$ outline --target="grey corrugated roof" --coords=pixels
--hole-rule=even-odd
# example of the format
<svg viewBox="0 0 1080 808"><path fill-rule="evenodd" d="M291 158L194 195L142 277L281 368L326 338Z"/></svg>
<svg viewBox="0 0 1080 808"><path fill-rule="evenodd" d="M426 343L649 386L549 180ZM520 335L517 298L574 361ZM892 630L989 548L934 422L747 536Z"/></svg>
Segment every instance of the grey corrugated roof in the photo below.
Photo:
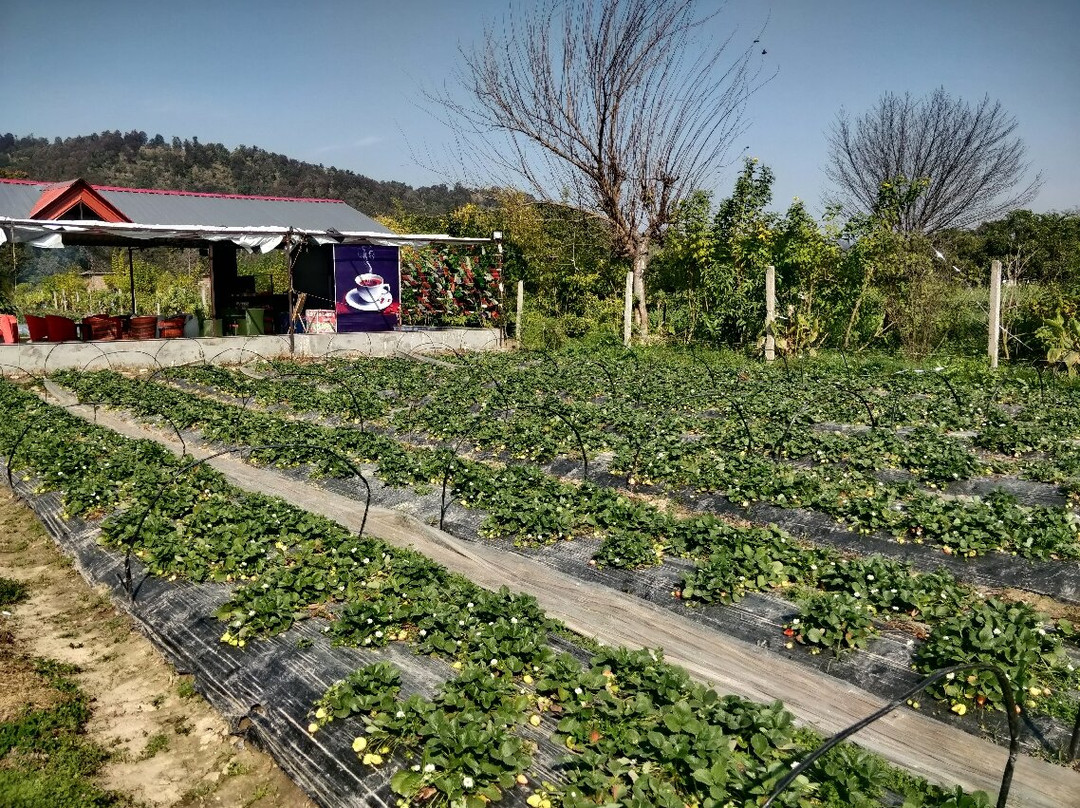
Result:
<svg viewBox="0 0 1080 808"><path fill-rule="evenodd" d="M30 184L0 180L0 217L13 218L26 218L48 184Z"/></svg>
<svg viewBox="0 0 1080 808"><path fill-rule="evenodd" d="M379 232L390 234L390 230L339 200L323 200L207 194L98 186L93 186L98 193L121 211L134 223L177 226L249 227L274 226L324 230ZM55 183L0 180L0 217L26 218L43 191Z"/></svg>

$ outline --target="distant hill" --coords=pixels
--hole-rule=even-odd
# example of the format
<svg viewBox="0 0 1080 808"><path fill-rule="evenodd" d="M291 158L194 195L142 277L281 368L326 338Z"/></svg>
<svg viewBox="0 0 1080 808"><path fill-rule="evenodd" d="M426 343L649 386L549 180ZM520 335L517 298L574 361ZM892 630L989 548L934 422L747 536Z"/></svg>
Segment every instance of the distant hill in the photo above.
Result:
<svg viewBox="0 0 1080 808"><path fill-rule="evenodd" d="M197 138L167 141L160 133L151 138L143 131L107 131L55 140L0 134L0 177L58 181L80 177L94 184L220 193L341 199L370 216L402 212L418 216L439 216L474 200L474 192L460 184L450 188L446 184L414 188L401 182L379 181L348 171L303 162L254 147L240 146L232 150L219 143L200 143Z"/></svg>

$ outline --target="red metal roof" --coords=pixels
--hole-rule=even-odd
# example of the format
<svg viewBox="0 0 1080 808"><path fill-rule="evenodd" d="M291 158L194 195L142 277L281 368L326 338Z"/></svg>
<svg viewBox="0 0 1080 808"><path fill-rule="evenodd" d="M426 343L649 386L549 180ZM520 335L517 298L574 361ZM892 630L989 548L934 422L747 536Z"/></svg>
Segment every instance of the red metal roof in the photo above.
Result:
<svg viewBox="0 0 1080 808"><path fill-rule="evenodd" d="M96 185L95 189L101 191L154 194L189 196L209 198L251 200L320 203L344 203L343 200L326 198L293 197L258 195L249 195L158 189L128 188L127 187Z"/></svg>
<svg viewBox="0 0 1080 808"><path fill-rule="evenodd" d="M29 218L52 220L60 219L78 205L82 205L95 214L98 220L117 223L131 223L130 219L126 216L114 205L104 198L88 183L81 179L77 179L47 186L43 191L29 213Z"/></svg>
<svg viewBox="0 0 1080 808"><path fill-rule="evenodd" d="M103 185L91 185L87 183L92 188L99 191L157 194L229 199L301 202L344 203L342 199L257 195L250 195L219 193L166 189L153 189ZM55 183L39 180L15 178L0 178L0 183L42 186L65 186L75 181L69 181L65 183Z"/></svg>

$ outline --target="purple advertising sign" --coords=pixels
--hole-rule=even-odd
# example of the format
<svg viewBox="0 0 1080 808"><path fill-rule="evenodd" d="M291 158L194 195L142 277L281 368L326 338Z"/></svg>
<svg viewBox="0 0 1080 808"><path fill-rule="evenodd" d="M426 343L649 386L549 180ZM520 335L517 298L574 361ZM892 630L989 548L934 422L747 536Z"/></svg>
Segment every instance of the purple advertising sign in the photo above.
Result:
<svg viewBox="0 0 1080 808"><path fill-rule="evenodd" d="M397 247L338 245L334 247L335 287L335 308L337 315L337 331L344 332L391 330L400 324L400 267Z"/></svg>

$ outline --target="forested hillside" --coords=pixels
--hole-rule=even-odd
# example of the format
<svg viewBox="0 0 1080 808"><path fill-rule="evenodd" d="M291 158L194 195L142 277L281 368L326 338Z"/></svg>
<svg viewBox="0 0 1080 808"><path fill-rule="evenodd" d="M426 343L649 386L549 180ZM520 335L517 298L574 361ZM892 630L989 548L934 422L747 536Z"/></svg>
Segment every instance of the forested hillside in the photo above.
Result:
<svg viewBox="0 0 1080 808"><path fill-rule="evenodd" d="M81 177L94 184L209 192L342 199L355 208L372 216L404 212L415 215L441 215L473 200L473 192L462 186L437 185L415 188L400 182L379 181L345 170L307 163L247 145L231 149L219 143L200 143L198 138L166 140L161 134L150 137L142 131L107 131L55 140L0 134L0 177L58 181Z"/></svg>

